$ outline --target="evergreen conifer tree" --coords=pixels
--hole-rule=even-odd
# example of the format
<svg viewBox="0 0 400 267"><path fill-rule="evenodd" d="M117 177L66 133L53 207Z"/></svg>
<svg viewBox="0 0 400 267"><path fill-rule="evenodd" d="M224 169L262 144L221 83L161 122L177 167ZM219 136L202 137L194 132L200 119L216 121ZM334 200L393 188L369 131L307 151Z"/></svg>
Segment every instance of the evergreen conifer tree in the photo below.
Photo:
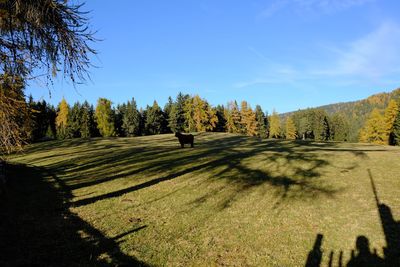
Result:
<svg viewBox="0 0 400 267"><path fill-rule="evenodd" d="M262 109L260 105L257 105L255 109L255 113L257 124L257 135L261 137L262 138L267 138L267 127L266 116L262 110Z"/></svg>
<svg viewBox="0 0 400 267"><path fill-rule="evenodd" d="M82 112L81 106L79 102L76 102L70 110L68 114L68 118L67 133L68 138L76 138L81 137L81 116L82 118L81 110Z"/></svg>
<svg viewBox="0 0 400 267"><path fill-rule="evenodd" d="M394 122L393 125L393 141L394 145L399 146L400 146L400 110L399 110L396 117Z"/></svg>
<svg viewBox="0 0 400 267"><path fill-rule="evenodd" d="M140 120L139 135L146 135L147 133L145 127L146 122L147 118L147 111L149 108L149 106L147 106L146 109L140 108L139 112L140 116Z"/></svg>
<svg viewBox="0 0 400 267"><path fill-rule="evenodd" d="M86 100L81 106L81 114L80 123L81 125L80 130L80 134L82 138L89 138L94 136L95 134L93 130L95 126L94 124L93 109Z"/></svg>
<svg viewBox="0 0 400 267"><path fill-rule="evenodd" d="M347 141L349 129L348 123L346 117L341 114L334 114L331 119L331 129L330 127L331 134L330 139L334 141Z"/></svg>
<svg viewBox="0 0 400 267"><path fill-rule="evenodd" d="M185 95L180 92L177 96L176 101L172 106L169 115L168 122L168 126L171 130L173 132L180 132L184 131L186 123L185 120L185 113L184 106L185 108L185 103L189 97L188 95Z"/></svg>
<svg viewBox="0 0 400 267"><path fill-rule="evenodd" d="M174 105L174 102L170 96L168 97L168 101L165 105L163 111L164 118L162 128L162 132L165 133L170 133L172 132L170 127L169 125L171 112Z"/></svg>
<svg viewBox="0 0 400 267"><path fill-rule="evenodd" d="M123 117L123 122L122 127L126 136L135 136L139 135L140 129L140 114L137 108L136 100L133 97L132 100L127 102L125 111Z"/></svg>
<svg viewBox="0 0 400 267"><path fill-rule="evenodd" d="M145 124L146 133L151 135L156 134L160 134L162 129L162 124L163 116L161 108L159 107L157 102L155 101L154 101L152 106L151 107L147 106L147 116Z"/></svg>
<svg viewBox="0 0 400 267"><path fill-rule="evenodd" d="M116 135L122 137L126 136L123 127L123 118L125 115L126 109L126 105L124 102L122 105L118 104L116 108L112 110L113 115L114 119L114 125L116 133Z"/></svg>
<svg viewBox="0 0 400 267"><path fill-rule="evenodd" d="M215 127L215 131L218 132L226 132L226 126L227 120L225 116L225 109L223 105L218 105L214 110L217 117L218 121Z"/></svg>

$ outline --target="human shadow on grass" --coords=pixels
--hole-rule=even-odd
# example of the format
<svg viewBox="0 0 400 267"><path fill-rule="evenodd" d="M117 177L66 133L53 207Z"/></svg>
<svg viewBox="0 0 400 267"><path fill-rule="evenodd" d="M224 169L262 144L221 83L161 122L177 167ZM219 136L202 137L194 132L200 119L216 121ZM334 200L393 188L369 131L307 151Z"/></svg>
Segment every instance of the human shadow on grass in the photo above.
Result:
<svg viewBox="0 0 400 267"><path fill-rule="evenodd" d="M375 248L371 251L369 238L363 235L358 236L355 243L355 249L350 252L350 259L345 266L352 267L396 267L400 266L400 221L396 221L394 218L390 207L379 200L378 193L370 170L368 169L369 176L373 193L379 214L381 224L386 242L386 247L382 247L383 253L383 257L379 256ZM316 267L321 266L323 255L322 243L323 235L318 233L314 247L308 255L305 267ZM344 266L343 257L343 251L340 251L337 261L337 266ZM333 265L335 255L332 250L329 255L329 261L328 266L332 267Z"/></svg>
<svg viewBox="0 0 400 267"><path fill-rule="evenodd" d="M134 226L133 230L110 239L69 210L69 202L70 192L65 192L65 186L61 184L59 189L53 186L59 182L54 180L55 176L46 169L24 165L7 165L8 182L7 191L0 201L0 266L149 266L133 257L126 256L119 248L116 239L143 230L143 226Z"/></svg>

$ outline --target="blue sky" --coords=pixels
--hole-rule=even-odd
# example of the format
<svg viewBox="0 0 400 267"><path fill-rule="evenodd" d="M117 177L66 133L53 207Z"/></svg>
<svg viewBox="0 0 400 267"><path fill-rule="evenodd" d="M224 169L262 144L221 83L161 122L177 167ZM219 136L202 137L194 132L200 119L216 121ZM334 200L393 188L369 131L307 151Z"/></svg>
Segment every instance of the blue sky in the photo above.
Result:
<svg viewBox="0 0 400 267"><path fill-rule="evenodd" d="M357 100L378 92L390 91L400 86L400 19L398 15L400 0L249 0L243 1L221 0L198 0L194 1L180 0L151 0L141 1L121 0L113 2L87 0L84 10L90 10L91 28L98 31L97 37L103 40L93 45L100 53L91 60L97 67L91 69L91 81L75 88L66 80L59 76L52 87L50 98L48 90L37 83L30 84L27 91L37 99L42 98L56 105L64 95L69 103L87 100L94 104L99 97L110 98L116 105L134 97L141 107L156 100L163 106L170 96L175 97L179 91L191 94L198 94L214 105L225 104L231 100L247 100L253 107L259 103L265 110L283 112L337 102Z"/></svg>

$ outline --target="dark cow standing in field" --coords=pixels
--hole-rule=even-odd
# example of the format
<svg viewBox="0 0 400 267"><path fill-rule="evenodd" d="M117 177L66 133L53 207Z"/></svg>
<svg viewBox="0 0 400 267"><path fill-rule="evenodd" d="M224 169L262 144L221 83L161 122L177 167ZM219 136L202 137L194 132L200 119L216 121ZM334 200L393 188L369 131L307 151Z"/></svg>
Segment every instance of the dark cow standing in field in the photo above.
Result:
<svg viewBox="0 0 400 267"><path fill-rule="evenodd" d="M193 149L194 145L194 136L191 134L181 134L180 132L176 132L178 133L175 133L175 137L177 137L178 138L181 145L181 148L184 148L184 144L190 144Z"/></svg>

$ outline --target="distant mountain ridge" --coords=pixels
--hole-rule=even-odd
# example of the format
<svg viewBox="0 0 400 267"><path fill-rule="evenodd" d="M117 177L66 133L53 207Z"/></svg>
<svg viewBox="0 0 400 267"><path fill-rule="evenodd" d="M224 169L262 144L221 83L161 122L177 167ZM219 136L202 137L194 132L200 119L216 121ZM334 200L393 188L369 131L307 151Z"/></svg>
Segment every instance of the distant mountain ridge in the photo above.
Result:
<svg viewBox="0 0 400 267"><path fill-rule="evenodd" d="M390 99L400 99L400 87L391 92L374 94L364 99L356 101L336 103L317 107L325 110L329 115L340 112L361 112L360 115L364 113L364 111L369 110L368 114L372 109L376 108L381 109L385 109L389 103Z"/></svg>
<svg viewBox="0 0 400 267"><path fill-rule="evenodd" d="M363 126L365 121L373 109L377 108L383 111L387 107L390 100L393 99L400 101L400 87L390 92L385 92L372 95L364 99L356 101L336 103L312 108L308 109L321 109L327 112L327 114L331 116L338 113L343 115L349 120L350 126L350 132L349 141L358 141L358 135L359 131ZM285 118L305 109L296 111L281 114L281 118Z"/></svg>

